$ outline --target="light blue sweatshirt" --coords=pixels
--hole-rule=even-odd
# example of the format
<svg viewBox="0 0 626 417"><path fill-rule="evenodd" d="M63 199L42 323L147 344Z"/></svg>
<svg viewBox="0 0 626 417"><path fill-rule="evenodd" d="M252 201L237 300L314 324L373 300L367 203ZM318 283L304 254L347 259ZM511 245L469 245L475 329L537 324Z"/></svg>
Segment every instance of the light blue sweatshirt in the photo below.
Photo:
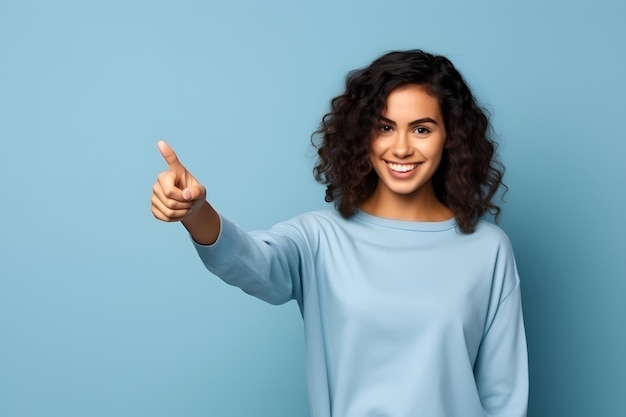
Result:
<svg viewBox="0 0 626 417"><path fill-rule="evenodd" d="M211 272L248 293L274 304L297 300L304 320L308 392L312 417L520 417L526 415L528 388L527 356L518 277L513 253L507 236L496 226L481 220L473 234L461 234L454 219L441 222L411 222L386 219L360 212L346 220L333 210L307 213L263 231L247 233L222 216L220 237L212 246L194 244L203 262Z"/></svg>

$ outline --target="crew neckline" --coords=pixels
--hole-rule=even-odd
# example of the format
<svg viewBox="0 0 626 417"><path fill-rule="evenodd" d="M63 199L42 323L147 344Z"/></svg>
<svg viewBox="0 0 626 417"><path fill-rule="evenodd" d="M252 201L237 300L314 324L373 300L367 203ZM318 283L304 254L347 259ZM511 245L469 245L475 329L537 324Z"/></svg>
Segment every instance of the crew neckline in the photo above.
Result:
<svg viewBox="0 0 626 417"><path fill-rule="evenodd" d="M456 219L453 217L447 220L430 222L426 221L413 221L392 219L378 216L367 213L361 210L358 210L353 217L359 221L374 224L385 227L397 229L408 230L431 232L445 231L446 230L454 229L457 225Z"/></svg>

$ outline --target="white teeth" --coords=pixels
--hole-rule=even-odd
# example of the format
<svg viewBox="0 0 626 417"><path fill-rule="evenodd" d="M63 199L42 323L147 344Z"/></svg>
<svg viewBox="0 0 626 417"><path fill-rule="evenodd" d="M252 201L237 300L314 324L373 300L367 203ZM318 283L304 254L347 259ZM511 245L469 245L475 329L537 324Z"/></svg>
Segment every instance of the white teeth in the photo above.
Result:
<svg viewBox="0 0 626 417"><path fill-rule="evenodd" d="M399 164L388 162L387 161L387 165L393 170L398 172L402 172L402 173L410 171L416 168L418 164Z"/></svg>

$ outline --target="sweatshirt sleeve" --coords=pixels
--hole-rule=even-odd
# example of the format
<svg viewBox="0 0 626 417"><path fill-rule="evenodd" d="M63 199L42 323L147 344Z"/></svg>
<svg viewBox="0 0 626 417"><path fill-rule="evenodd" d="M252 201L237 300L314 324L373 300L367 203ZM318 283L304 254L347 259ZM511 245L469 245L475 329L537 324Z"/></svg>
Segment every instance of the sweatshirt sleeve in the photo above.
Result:
<svg viewBox="0 0 626 417"><path fill-rule="evenodd" d="M238 287L247 293L272 304L281 304L295 298L300 304L302 300L302 273L305 242L295 224L287 222L281 223L266 231L246 232L232 222L220 215L220 233L216 242L211 245L201 245L192 240L193 244L206 268L227 283Z"/></svg>
<svg viewBox="0 0 626 417"><path fill-rule="evenodd" d="M479 350L474 370L477 387L486 417L525 417L527 412L528 396L528 365L526 341L521 302L520 283L512 251L509 246L505 244L504 253L500 253L495 272L501 279L497 293L501 294L496 298Z"/></svg>

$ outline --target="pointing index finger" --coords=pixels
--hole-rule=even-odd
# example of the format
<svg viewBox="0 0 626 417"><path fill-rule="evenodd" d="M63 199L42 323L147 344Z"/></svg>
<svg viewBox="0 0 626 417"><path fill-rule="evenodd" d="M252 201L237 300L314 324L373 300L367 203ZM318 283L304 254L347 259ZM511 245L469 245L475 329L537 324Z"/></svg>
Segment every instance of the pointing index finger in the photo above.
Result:
<svg viewBox="0 0 626 417"><path fill-rule="evenodd" d="M177 170L184 169L183 165L180 162L176 154L172 148L164 141L160 140L157 145L161 154L166 161L168 165L171 170Z"/></svg>

